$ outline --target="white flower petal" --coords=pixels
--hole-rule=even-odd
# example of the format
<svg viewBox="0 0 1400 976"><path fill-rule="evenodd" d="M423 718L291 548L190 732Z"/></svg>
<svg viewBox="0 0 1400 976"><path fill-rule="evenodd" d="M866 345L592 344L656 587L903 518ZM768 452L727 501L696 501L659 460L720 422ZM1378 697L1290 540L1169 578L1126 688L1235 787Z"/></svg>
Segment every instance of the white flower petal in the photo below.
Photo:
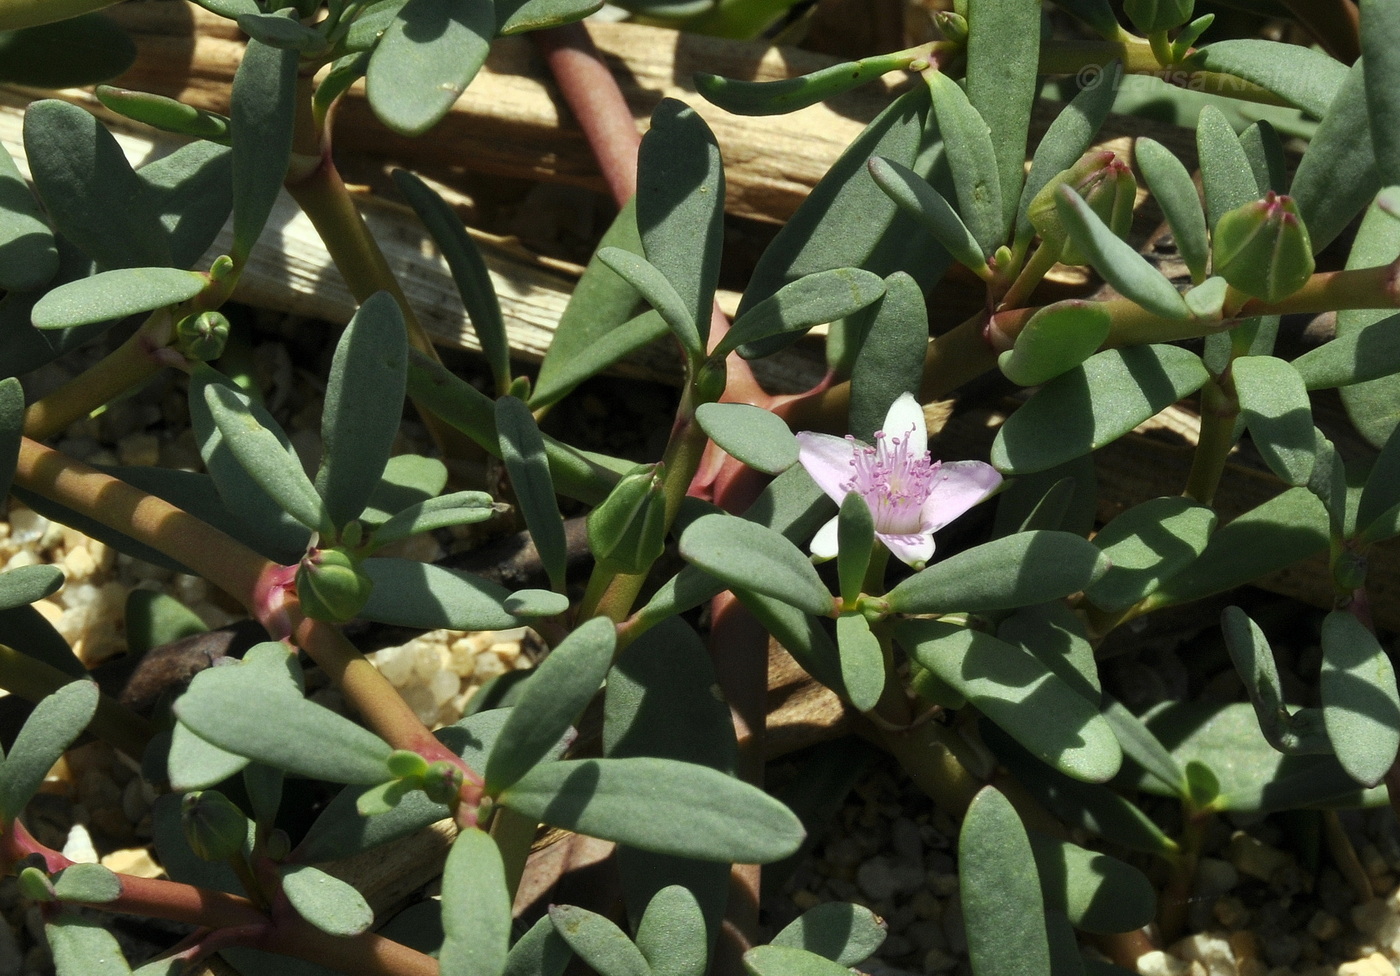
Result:
<svg viewBox="0 0 1400 976"><path fill-rule="evenodd" d="M922 407L912 394L906 392L900 395L891 406L886 416L882 432L888 437L898 437L904 445L908 454L916 458L922 457L927 450L927 429Z"/></svg>
<svg viewBox="0 0 1400 976"><path fill-rule="evenodd" d="M879 539L896 558L913 567L920 568L932 557L935 547L932 531L921 534L911 535L889 535L877 533Z"/></svg>
<svg viewBox="0 0 1400 976"><path fill-rule="evenodd" d="M828 559L836 557L838 553L838 516L831 519L820 528L813 538L810 548L813 555L823 559Z"/></svg>
<svg viewBox="0 0 1400 976"><path fill-rule="evenodd" d="M827 434L803 431L795 434L799 447L799 461L807 472L828 497L840 504L848 492L843 486L850 482L853 473L852 462L855 446L852 440Z"/></svg>
<svg viewBox="0 0 1400 976"><path fill-rule="evenodd" d="M991 465L978 461L942 462L937 481L922 508L922 520L925 531L932 532L945 526L990 495L1001 483L1002 477Z"/></svg>

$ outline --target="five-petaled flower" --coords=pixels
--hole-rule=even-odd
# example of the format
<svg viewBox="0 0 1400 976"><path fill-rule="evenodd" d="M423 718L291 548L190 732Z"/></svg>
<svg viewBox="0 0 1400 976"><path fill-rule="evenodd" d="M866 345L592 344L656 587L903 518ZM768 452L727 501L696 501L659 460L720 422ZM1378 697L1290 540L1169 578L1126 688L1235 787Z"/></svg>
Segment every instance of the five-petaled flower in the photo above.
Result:
<svg viewBox="0 0 1400 976"><path fill-rule="evenodd" d="M839 504L853 491L866 501L873 518L876 536L899 560L920 569L934 553L933 534L991 494L1001 484L1001 475L990 465L979 461L933 462L927 450L927 430L922 408L911 394L904 393L890 406L882 430L875 433L875 446L869 446L848 435L844 438L813 432L798 432L800 462L819 487ZM837 517L818 530L810 546L813 554L824 559L837 555Z"/></svg>

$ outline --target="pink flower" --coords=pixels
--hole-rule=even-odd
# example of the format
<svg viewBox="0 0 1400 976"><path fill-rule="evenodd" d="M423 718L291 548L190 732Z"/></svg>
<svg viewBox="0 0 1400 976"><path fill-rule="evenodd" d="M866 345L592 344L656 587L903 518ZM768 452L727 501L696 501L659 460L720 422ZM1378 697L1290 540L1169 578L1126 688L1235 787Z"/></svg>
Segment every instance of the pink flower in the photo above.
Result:
<svg viewBox="0 0 1400 976"><path fill-rule="evenodd" d="M800 462L820 488L839 505L851 491L863 497L872 513L876 537L901 561L920 569L934 553L933 534L991 494L1001 484L1001 476L991 465L979 461L933 462L927 450L927 432L922 408L911 394L904 393L891 405L882 430L875 434L875 447L867 446L848 435L843 438L815 432L797 432ZM837 555L837 518L833 518L817 532L810 547L813 554L824 559Z"/></svg>

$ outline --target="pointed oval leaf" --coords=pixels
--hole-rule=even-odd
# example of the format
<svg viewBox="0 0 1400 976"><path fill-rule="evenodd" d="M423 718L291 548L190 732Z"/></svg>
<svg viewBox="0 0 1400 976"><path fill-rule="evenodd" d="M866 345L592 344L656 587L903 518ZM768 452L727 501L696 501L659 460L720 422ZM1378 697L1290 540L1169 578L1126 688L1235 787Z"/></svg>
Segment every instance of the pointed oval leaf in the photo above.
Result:
<svg viewBox="0 0 1400 976"><path fill-rule="evenodd" d="M175 269L153 267L116 269L63 285L46 293L34 306L31 313L33 324L39 329L60 329L84 325L151 311L184 302L198 295L209 282L204 274Z"/></svg>
<svg viewBox="0 0 1400 976"><path fill-rule="evenodd" d="M878 55L832 65L797 77L763 82L744 81L701 72L694 76L695 89L707 100L730 113L747 116L763 116L790 113L831 98L877 79L886 73L908 67L910 56L898 53Z"/></svg>
<svg viewBox="0 0 1400 976"><path fill-rule="evenodd" d="M1029 838L1035 859L1045 903L1048 908L1065 912L1074 927L1082 931L1097 933L1116 933L1133 931L1151 923L1156 914L1157 900L1155 889L1142 872L1117 858L1037 833L1030 833Z"/></svg>
<svg viewBox="0 0 1400 976"><path fill-rule="evenodd" d="M999 173L999 162L988 124L956 82L940 72L927 75L939 128L943 137L956 191L959 214L984 254L992 254L1004 239L1002 190ZM1017 159L1018 171L1024 154Z"/></svg>
<svg viewBox="0 0 1400 976"><path fill-rule="evenodd" d="M1343 387L1341 397L1351 422L1373 447L1382 448L1400 422L1400 378L1387 373L1376 379ZM1400 252L1400 222L1384 212L1377 201L1366 213L1357 232L1346 262L1347 269L1374 267L1392 262ZM1354 339L1357 343L1357 358L1378 366L1380 356L1372 360L1373 343L1381 343L1384 332L1373 341L1368 335L1394 313L1388 310L1342 310L1337 313L1337 342Z"/></svg>
<svg viewBox="0 0 1400 976"><path fill-rule="evenodd" d="M531 673L514 705L504 731L488 759L484 770L487 793L495 795L511 786L548 755L575 722L601 686L611 664L616 644L615 625L609 618L597 617L582 624L558 645Z"/></svg>
<svg viewBox="0 0 1400 976"><path fill-rule="evenodd" d="M882 427L891 405L903 392L918 389L921 384L923 357L928 344L929 328L928 309L921 289L909 274L899 270L885 279L886 290L876 309L851 371L850 433L868 443Z"/></svg>
<svg viewBox="0 0 1400 976"><path fill-rule="evenodd" d="M795 946L771 944L753 947L744 954L743 961L746 972L752 976L847 976L851 970L820 955Z"/></svg>
<svg viewBox="0 0 1400 976"><path fill-rule="evenodd" d="M730 585L774 597L813 615L828 616L832 609L832 597L809 561L794 544L773 530L733 516L714 514L703 516L686 528L680 539L680 553L686 560Z"/></svg>
<svg viewBox="0 0 1400 976"><path fill-rule="evenodd" d="M441 196L415 175L403 170L395 170L392 175L396 186L418 215L446 260L467 314L491 370L498 394L505 393L511 379L510 349L499 301L487 267L479 249L468 234L461 220Z"/></svg>
<svg viewBox="0 0 1400 976"><path fill-rule="evenodd" d="M1123 755L1114 733L1096 707L1029 653L983 632L930 620L907 620L896 625L895 636L915 661L955 689L986 716L1044 762L1074 778L1090 782L1105 782L1118 772Z"/></svg>
<svg viewBox="0 0 1400 976"><path fill-rule="evenodd" d="M176 722L172 730L170 746L165 761L166 773L173 789L180 791L202 790L214 787L245 769L250 761L247 757L228 752L202 739L182 723Z"/></svg>
<svg viewBox="0 0 1400 976"><path fill-rule="evenodd" d="M1360 783L1373 787L1382 781L1400 750L1400 694L1397 690L1394 666L1373 633L1348 612L1334 610L1324 619L1321 637L1323 653L1320 689L1323 718L1330 741L1343 768Z"/></svg>
<svg viewBox="0 0 1400 976"><path fill-rule="evenodd" d="M869 168L873 180L902 210L924 224L954 259L975 272L986 273L986 256L981 245L946 199L925 180L901 164L881 157L870 159Z"/></svg>
<svg viewBox="0 0 1400 976"><path fill-rule="evenodd" d="M77 106L52 99L32 103L25 112L24 145L35 186L56 229L70 242L97 262L100 269L168 266L170 257L161 226L141 184L114 137L90 114Z"/></svg>
<svg viewBox="0 0 1400 976"><path fill-rule="evenodd" d="M205 404L226 445L249 476L290 515L304 526L332 538L335 528L323 501L303 469L297 455L286 447L286 436L271 415L239 390L219 383L209 383L203 390Z"/></svg>
<svg viewBox="0 0 1400 976"><path fill-rule="evenodd" d="M64 584L64 574L58 567L49 565L33 565L20 567L0 573L0 610L6 610L34 603L56 592Z"/></svg>
<svg viewBox="0 0 1400 976"><path fill-rule="evenodd" d="M1348 331L1292 360L1291 364L1303 379L1305 387L1310 391L1351 385L1389 376L1400 371L1400 314L1391 314L1362 328Z"/></svg>
<svg viewBox="0 0 1400 976"><path fill-rule="evenodd" d="M1285 704L1284 695L1272 649L1262 630L1239 607L1231 606L1222 611L1221 628L1229 653L1257 715L1261 731L1272 746L1282 753L1327 753L1332 751L1319 709L1301 709L1291 714Z"/></svg>
<svg viewBox="0 0 1400 976"><path fill-rule="evenodd" d="M495 10L487 0L409 0L394 16L373 50L366 75L368 99L377 117L392 130L404 135L419 135L434 125L448 112L484 63L496 25Z"/></svg>
<svg viewBox="0 0 1400 976"><path fill-rule="evenodd" d="M699 327L688 304L662 272L643 257L617 247L606 247L597 252L598 259L626 282L656 310L688 355L699 358L703 353L703 344Z"/></svg>
<svg viewBox="0 0 1400 976"><path fill-rule="evenodd" d="M167 232L172 266L179 268L192 268L213 244L227 222L233 206L233 155L230 148L207 141L198 141L182 146L168 155L143 164L137 171L155 210Z"/></svg>
<svg viewBox="0 0 1400 976"><path fill-rule="evenodd" d="M292 147L298 51L275 48L255 40L250 40L234 77L230 98L230 132L233 154L234 248L232 255L236 263L243 263L263 230L286 175Z"/></svg>
<svg viewBox="0 0 1400 976"><path fill-rule="evenodd" d="M636 206L637 224L645 257L671 283L699 331L702 348L708 332L714 293L717 286L723 237L722 224L725 199L725 182L719 149L712 132L698 113L680 101L664 98L653 112L650 127L638 149Z"/></svg>
<svg viewBox="0 0 1400 976"><path fill-rule="evenodd" d="M294 864L281 866L282 891L298 914L316 928L331 935L346 937L357 935L367 930L374 920L373 911L364 898L355 888L343 881L314 867Z"/></svg>
<svg viewBox="0 0 1400 976"><path fill-rule="evenodd" d="M651 976L651 970L641 952L615 923L603 916L574 905L550 906L549 916L554 928L580 958L600 976Z"/></svg>
<svg viewBox="0 0 1400 976"><path fill-rule="evenodd" d="M1025 176L1024 164L1032 109L1037 96L1042 11L1033 4L1013 2L985 3L970 5L967 11L968 35L967 42L966 91L970 104L986 122L994 154L1002 212L999 235L1005 239L1013 224ZM950 142L949 151L956 177L957 157Z"/></svg>
<svg viewBox="0 0 1400 976"><path fill-rule="evenodd" d="M996 633L999 639L1018 645L1028 651L1089 701L1099 703L1102 694L1098 665L1082 618L1059 600L1023 608L1001 622Z"/></svg>
<svg viewBox="0 0 1400 976"><path fill-rule="evenodd" d="M571 602L566 594L540 589L524 589L512 592L503 602L503 606L506 611L518 617L547 617L565 613L569 609Z"/></svg>
<svg viewBox="0 0 1400 976"><path fill-rule="evenodd" d="M86 976L130 976L131 970L115 937L107 929L108 922L64 912L45 924L45 932L53 958L55 971L66 974L82 973Z"/></svg>
<svg viewBox="0 0 1400 976"><path fill-rule="evenodd" d="M795 438L785 422L770 411L746 403L703 403L696 409L695 418L707 435L722 449L748 466L767 474L779 474L798 461L798 446Z"/></svg>
<svg viewBox="0 0 1400 976"><path fill-rule="evenodd" d="M872 633L869 623L860 612L843 613L836 621L837 643L841 662L842 682L853 706L860 712L868 712L876 706L884 689L886 678L885 660L878 638Z"/></svg>
<svg viewBox="0 0 1400 976"><path fill-rule="evenodd" d="M1202 187L1209 224L1213 231L1226 213L1259 198L1264 192L1257 184L1247 156L1233 127L1220 110L1208 104L1201 112L1197 124L1197 143L1202 175Z"/></svg>
<svg viewBox="0 0 1400 976"><path fill-rule="evenodd" d="M1347 78L1347 66L1318 49L1257 39L1231 39L1213 43L1199 49L1195 55L1206 70L1232 75L1266 88L1315 117L1323 117Z"/></svg>
<svg viewBox="0 0 1400 976"><path fill-rule="evenodd" d="M1110 613L1125 610L1153 592L1163 582L1196 560L1205 549L1218 521L1213 510L1180 497L1163 497L1138 504L1113 519L1092 541L1110 560L1111 566L1101 579L1085 591L1091 602Z"/></svg>
<svg viewBox="0 0 1400 976"><path fill-rule="evenodd" d="M1039 385L1081 364L1096 352L1108 336L1112 319L1099 303L1069 300L1040 308L1017 335L1013 348L1001 354L997 362L1003 374L1013 382L1023 386Z"/></svg>
<svg viewBox="0 0 1400 976"><path fill-rule="evenodd" d="M1305 485L1311 475L1315 456L1311 406L1303 380L1288 362L1269 356L1244 356L1233 361L1232 372L1243 418L1255 444L1273 472L1292 486Z"/></svg>
<svg viewBox="0 0 1400 976"><path fill-rule="evenodd" d="M1382 178L1387 183L1400 183L1400 94L1400 29L1400 8L1394 0L1366 0L1361 5L1361 43L1366 75L1366 98L1376 162Z"/></svg>
<svg viewBox="0 0 1400 976"><path fill-rule="evenodd" d="M332 523L341 528L361 514L382 478L394 438L398 433L406 384L408 338L403 316L396 299L385 290L370 296L355 313L337 345L328 381L322 417L323 458L315 481Z"/></svg>
<svg viewBox="0 0 1400 976"><path fill-rule="evenodd" d="M496 504L488 493L476 491L463 491L426 499L402 509L374 529L373 544L378 548L411 536L453 526L471 524L489 519L498 512ZM376 500L372 494L371 505Z"/></svg>
<svg viewBox="0 0 1400 976"><path fill-rule="evenodd" d="M227 145L229 141L227 117L188 105L173 98L106 85L98 85L94 92L98 100L108 109L126 117L174 133Z"/></svg>
<svg viewBox="0 0 1400 976"><path fill-rule="evenodd" d="M1036 604L1065 596L1090 586L1104 574L1110 564L1099 549L1079 536L1060 531L1040 530L1012 535L956 554L900 582L886 597L892 611L902 613L983 612Z"/></svg>
<svg viewBox="0 0 1400 976"><path fill-rule="evenodd" d="M704 976L708 960L708 944L703 913L695 895L683 885L670 885L660 890L649 902L636 932L636 944L646 960L654 976Z"/></svg>
<svg viewBox="0 0 1400 976"><path fill-rule="evenodd" d="M1125 241L1114 233L1079 195L1070 186L1062 186L1056 190L1056 209L1072 241L1088 259L1093 268L1120 293L1154 314L1169 319L1189 319L1190 311L1173 284Z"/></svg>
<svg viewBox="0 0 1400 976"><path fill-rule="evenodd" d="M594 760L568 760L537 766L499 797L499 802L535 820L650 851L703 860L737 863L767 863L789 856L800 846L804 833L801 823L784 805L753 786L705 766L646 757Z"/></svg>
<svg viewBox="0 0 1400 976"><path fill-rule="evenodd" d="M39 289L50 282L58 272L59 258L54 236L37 202L8 152L0 148L0 189L4 194L4 204L0 208L0 279L0 287L8 291L31 291Z"/></svg>
<svg viewBox="0 0 1400 976"><path fill-rule="evenodd" d="M1188 783L1186 773L1170 752L1140 718L1115 699L1105 698L1101 712L1112 728L1125 754L1156 779L1160 784L1183 798L1188 795Z"/></svg>
<svg viewBox="0 0 1400 976"><path fill-rule="evenodd" d="M1178 250L1191 273L1193 282L1199 283L1205 280L1209 258L1209 242L1205 215L1196 186L1185 166L1176 155L1154 140L1142 136L1135 141L1135 159L1147 186L1166 218Z"/></svg>
<svg viewBox="0 0 1400 976"><path fill-rule="evenodd" d="M507 395L496 402L495 413L500 453L529 531L551 583L556 590L563 590L567 564L567 544L562 517L559 511L543 439L528 407L519 399Z"/></svg>
<svg viewBox="0 0 1400 976"><path fill-rule="evenodd" d="M991 462L1006 474L1026 474L1044 470L1091 452L1115 440L1168 406L1200 388L1210 376L1198 356L1185 349L1164 344L1104 350L1087 360L1083 365L1058 376L1035 393L999 430L991 451Z"/></svg>
<svg viewBox="0 0 1400 976"><path fill-rule="evenodd" d="M743 355L751 343L760 343L774 336L805 331L816 325L837 321L871 305L884 294L885 284L878 276L856 268L837 268L810 274L788 284L766 299L746 309L734 322L730 330L711 353L711 358L722 357L738 347Z"/></svg>
<svg viewBox="0 0 1400 976"><path fill-rule="evenodd" d="M834 902L820 905L808 910L774 936L770 944L804 949L844 966L855 966L872 956L886 938L889 923L865 907L849 903Z"/></svg>
<svg viewBox="0 0 1400 976"><path fill-rule="evenodd" d="M439 958L441 976L499 976L506 970L511 930L511 895L499 848L492 837L477 827L471 827L460 832L454 841L443 871L442 884L442 919L444 938Z"/></svg>
<svg viewBox="0 0 1400 976"><path fill-rule="evenodd" d="M1309 233L1315 252L1324 249L1372 199L1382 186L1372 143L1363 63L1359 61L1349 71L1336 96L1331 101L1294 175L1290 190Z"/></svg>
<svg viewBox="0 0 1400 976"><path fill-rule="evenodd" d="M1045 907L1030 844L1018 814L1004 796L993 787L985 787L973 798L963 822L958 841L958 864L967 933L969 954L979 976L1040 976L1051 971L1045 923Z"/></svg>
<svg viewBox="0 0 1400 976"><path fill-rule="evenodd" d="M837 537L838 547L838 575L840 583L840 594L844 604L852 607L861 594L866 574L870 564L875 539L873 518L869 506L857 492L849 492L842 503L838 521Z"/></svg>
<svg viewBox="0 0 1400 976"><path fill-rule="evenodd" d="M573 951L556 930L548 914L542 917L512 946L506 962L504 976L561 976L573 956Z"/></svg>
<svg viewBox="0 0 1400 976"><path fill-rule="evenodd" d="M469 573L406 559L376 557L364 561L360 568L374 583L368 600L359 614L363 619L425 629L500 630L518 626L520 621L502 607L510 592L500 585Z"/></svg>
<svg viewBox="0 0 1400 976"><path fill-rule="evenodd" d="M175 716L199 737L221 748L291 773L335 782L374 785L392 778L386 764L392 748L372 732L339 715L302 697L286 684L269 680L266 669L246 663L201 671L174 705Z"/></svg>
<svg viewBox="0 0 1400 976"><path fill-rule="evenodd" d="M496 0L495 4L498 23L497 34L503 36L548 28L576 21L595 13L603 6L603 0Z"/></svg>
<svg viewBox="0 0 1400 976"><path fill-rule="evenodd" d="M51 768L86 727L98 706L99 692L96 683L81 678L64 686L38 703L26 721L0 768L0 818L7 824L17 818L38 789Z"/></svg>
<svg viewBox="0 0 1400 976"><path fill-rule="evenodd" d="M294 50L303 54L324 53L327 43L320 32L293 18L273 13L248 13L237 16L238 27L251 38L273 47Z"/></svg>

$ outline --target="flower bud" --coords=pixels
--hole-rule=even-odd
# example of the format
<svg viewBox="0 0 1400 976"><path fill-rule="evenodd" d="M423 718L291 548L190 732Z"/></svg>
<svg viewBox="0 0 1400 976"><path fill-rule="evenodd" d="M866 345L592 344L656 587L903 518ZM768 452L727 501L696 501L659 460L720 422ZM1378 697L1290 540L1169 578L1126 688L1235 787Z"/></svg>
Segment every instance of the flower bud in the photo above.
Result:
<svg viewBox="0 0 1400 976"><path fill-rule="evenodd" d="M340 549L315 550L303 558L296 575L296 589L304 611L309 617L330 622L342 623L353 619L365 605L373 585L372 580L361 571L354 557Z"/></svg>
<svg viewBox="0 0 1400 976"><path fill-rule="evenodd" d="M1250 202L1223 215L1218 221L1212 236L1213 270L1240 292L1271 302L1281 300L1299 289L1311 277L1315 265L1309 236L1292 198L1269 192L1263 199Z"/></svg>
<svg viewBox="0 0 1400 976"><path fill-rule="evenodd" d="M437 761L429 765L424 777L423 789L427 797L435 803L450 804L461 791L463 780L463 773L460 767L445 761Z"/></svg>
<svg viewBox="0 0 1400 976"><path fill-rule="evenodd" d="M181 807L181 820L187 842L194 853L202 859L210 861L225 861L241 852L247 840L249 821L239 808L217 791L208 790L191 792L184 797Z"/></svg>
<svg viewBox="0 0 1400 976"><path fill-rule="evenodd" d="M190 361L205 362L217 359L222 355L229 335L230 326L226 317L218 311L207 311L181 319L176 325L175 348Z"/></svg>
<svg viewBox="0 0 1400 976"><path fill-rule="evenodd" d="M590 546L596 559L622 572L635 573L644 571L663 551L665 531L665 500L663 494L664 467L660 463L635 467L622 478L605 500L590 513L587 519L587 530Z"/></svg>
<svg viewBox="0 0 1400 976"><path fill-rule="evenodd" d="M953 11L939 11L934 14L934 22L943 35L945 39L957 44L965 44L968 38L968 24L966 18Z"/></svg>
<svg viewBox="0 0 1400 976"><path fill-rule="evenodd" d="M1117 236L1124 237L1130 228L1137 187L1131 169L1111 150L1092 150L1083 155L1073 166L1054 177L1036 194L1028 208L1027 217L1048 246L1057 246L1061 249L1059 260L1066 264L1085 264L1086 259L1072 243L1060 219L1055 202L1056 191L1061 184L1068 185L1083 197L1090 207Z"/></svg>
<svg viewBox="0 0 1400 976"><path fill-rule="evenodd" d="M1173 29L1187 23L1192 17L1195 0L1124 0L1124 11L1137 30L1144 35Z"/></svg>

